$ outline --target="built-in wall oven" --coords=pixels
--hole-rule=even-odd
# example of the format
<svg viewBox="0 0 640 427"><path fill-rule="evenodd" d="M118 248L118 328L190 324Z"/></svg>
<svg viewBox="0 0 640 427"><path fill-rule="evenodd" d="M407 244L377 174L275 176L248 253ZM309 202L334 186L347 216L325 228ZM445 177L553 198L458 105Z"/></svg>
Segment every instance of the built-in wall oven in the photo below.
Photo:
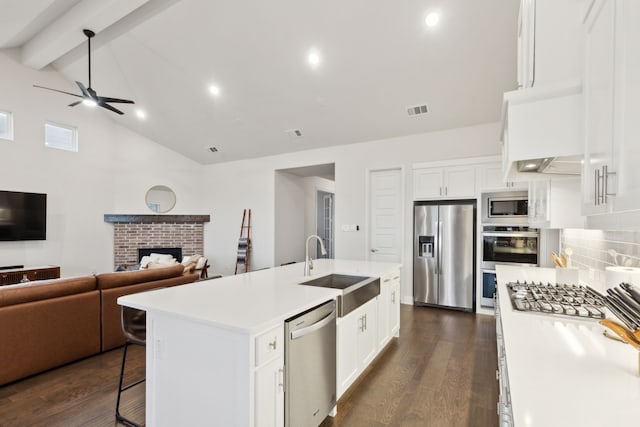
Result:
<svg viewBox="0 0 640 427"><path fill-rule="evenodd" d="M482 276L483 280L481 305L487 307L493 307L493 296L495 292L495 264L515 264L529 266L537 266L539 262L539 243L540 237L539 230L519 225L484 225L482 235Z"/></svg>

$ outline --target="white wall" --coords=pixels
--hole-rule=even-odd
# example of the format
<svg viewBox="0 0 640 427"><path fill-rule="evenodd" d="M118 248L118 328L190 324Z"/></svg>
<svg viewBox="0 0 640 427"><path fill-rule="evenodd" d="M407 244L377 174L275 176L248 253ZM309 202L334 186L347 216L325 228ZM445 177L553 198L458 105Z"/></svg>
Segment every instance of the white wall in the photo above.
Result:
<svg viewBox="0 0 640 427"><path fill-rule="evenodd" d="M103 215L109 213L131 214L136 213L151 214L145 204L145 193L152 185L163 184L173 188L177 195L176 207L171 213L212 213L212 204L206 200L201 183L202 166L119 125L113 120L110 112L89 109L81 105L73 108L66 107L73 100L70 96L34 88L33 83L76 93L76 88L51 69L36 71L18 64L16 51L0 51L0 109L11 111L14 117L14 141L0 140L0 190L48 193L47 240L30 242L0 242L0 265L23 264L29 266L49 264L62 266L62 276L68 276L113 270L113 225L103 222ZM45 119L75 126L78 130L79 150L75 153L46 148L43 144Z"/></svg>
<svg viewBox="0 0 640 427"><path fill-rule="evenodd" d="M274 265L295 261L302 261L304 257L305 219L305 190L301 177L286 172L276 171L275 176L275 189L274 193L275 201L274 207L275 211L274 246Z"/></svg>
<svg viewBox="0 0 640 427"><path fill-rule="evenodd" d="M407 236L411 236L412 218L412 202L411 167L413 163L459 158L495 155L500 153L499 137L499 124L493 123L465 128L400 137L365 143L340 146L206 166L204 178L205 184L211 191L208 198L215 201L215 214L205 234L205 246L214 263L214 270L225 275L233 271L234 260L237 242L237 227L244 207L252 207L254 220L252 263L255 269L275 265L274 250L274 170L328 163L335 163L335 186L336 258L351 259L366 259L367 255L365 226L367 217L366 194L367 170L405 166L405 194L403 200L405 207L404 227ZM402 295L411 295L411 239L405 237L403 285ZM358 232L340 232L340 224L357 224L361 226Z"/></svg>

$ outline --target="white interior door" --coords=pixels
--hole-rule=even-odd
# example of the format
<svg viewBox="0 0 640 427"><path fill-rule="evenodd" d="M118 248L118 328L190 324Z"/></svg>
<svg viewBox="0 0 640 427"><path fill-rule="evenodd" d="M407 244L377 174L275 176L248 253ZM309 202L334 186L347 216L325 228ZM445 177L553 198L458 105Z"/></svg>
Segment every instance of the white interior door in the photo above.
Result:
<svg viewBox="0 0 640 427"><path fill-rule="evenodd" d="M401 262L402 232L402 192L401 169L371 170L369 177L369 215L370 219L369 236L369 260L374 261Z"/></svg>

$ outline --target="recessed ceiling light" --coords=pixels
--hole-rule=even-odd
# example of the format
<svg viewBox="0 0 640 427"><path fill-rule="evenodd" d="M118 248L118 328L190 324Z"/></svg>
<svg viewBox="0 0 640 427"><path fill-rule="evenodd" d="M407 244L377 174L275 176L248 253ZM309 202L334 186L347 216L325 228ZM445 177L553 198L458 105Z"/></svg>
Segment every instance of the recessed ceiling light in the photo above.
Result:
<svg viewBox="0 0 640 427"><path fill-rule="evenodd" d="M142 109L137 109L135 112L136 116L140 119L144 119L146 118L146 114L145 111L141 110Z"/></svg>
<svg viewBox="0 0 640 427"><path fill-rule="evenodd" d="M91 107L95 107L97 106L97 102L92 99L90 99L86 98L88 99L83 99L82 103L87 106Z"/></svg>
<svg viewBox="0 0 640 427"><path fill-rule="evenodd" d="M217 96L220 94L220 89L218 86L214 85L210 85L209 87L209 91L212 95Z"/></svg>
<svg viewBox="0 0 640 427"><path fill-rule="evenodd" d="M439 13L435 12L432 12L426 15L425 21L426 25L431 28L432 27L436 26L438 23L440 18Z"/></svg>
<svg viewBox="0 0 640 427"><path fill-rule="evenodd" d="M315 51L311 51L308 55L308 61L311 66L314 67L318 66L320 62L320 57L319 53Z"/></svg>
<svg viewBox="0 0 640 427"><path fill-rule="evenodd" d="M524 165L525 170L526 169L534 169L538 167L538 164L536 163L528 163Z"/></svg>

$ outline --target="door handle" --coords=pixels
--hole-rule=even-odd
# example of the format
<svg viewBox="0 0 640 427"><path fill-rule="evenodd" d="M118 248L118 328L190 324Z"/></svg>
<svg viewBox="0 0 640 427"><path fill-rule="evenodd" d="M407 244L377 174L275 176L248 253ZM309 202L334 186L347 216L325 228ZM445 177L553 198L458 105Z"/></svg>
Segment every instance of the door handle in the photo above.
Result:
<svg viewBox="0 0 640 427"><path fill-rule="evenodd" d="M291 332L291 341L302 337L320 329L328 324L335 319L336 315L335 309L330 313L326 317L315 323L307 327L297 330Z"/></svg>
<svg viewBox="0 0 640 427"><path fill-rule="evenodd" d="M378 250L373 248L371 250L372 253L376 253Z"/></svg>

